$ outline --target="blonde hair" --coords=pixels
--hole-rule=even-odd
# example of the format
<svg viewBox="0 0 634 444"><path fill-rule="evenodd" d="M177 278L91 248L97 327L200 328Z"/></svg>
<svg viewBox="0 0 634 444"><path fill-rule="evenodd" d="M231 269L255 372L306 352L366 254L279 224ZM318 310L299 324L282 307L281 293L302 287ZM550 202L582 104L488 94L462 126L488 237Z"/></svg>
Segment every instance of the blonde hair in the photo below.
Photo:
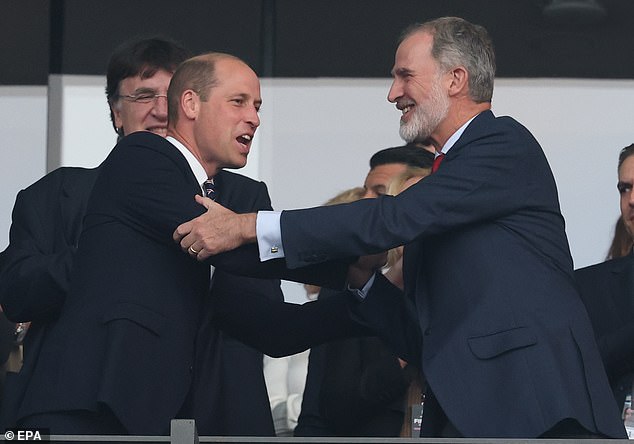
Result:
<svg viewBox="0 0 634 444"><path fill-rule="evenodd" d="M326 206L353 202L360 199L364 196L365 192L364 187L355 187L343 191L326 201L324 204Z"/></svg>

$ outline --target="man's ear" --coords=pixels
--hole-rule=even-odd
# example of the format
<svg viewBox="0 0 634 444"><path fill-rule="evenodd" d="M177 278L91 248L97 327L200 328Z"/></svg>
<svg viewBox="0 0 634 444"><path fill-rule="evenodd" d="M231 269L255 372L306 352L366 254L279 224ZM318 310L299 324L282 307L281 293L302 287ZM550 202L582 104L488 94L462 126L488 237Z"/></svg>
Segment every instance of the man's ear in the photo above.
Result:
<svg viewBox="0 0 634 444"><path fill-rule="evenodd" d="M200 97L193 90L189 89L184 91L181 95L180 102L180 106L184 116L190 120L194 120L197 118L200 108Z"/></svg>
<svg viewBox="0 0 634 444"><path fill-rule="evenodd" d="M121 129L123 126L122 118L121 115L120 104L116 102L111 102L110 105L110 109L111 109L114 121L113 121L115 128Z"/></svg>
<svg viewBox="0 0 634 444"><path fill-rule="evenodd" d="M450 83L448 93L451 96L462 94L468 92L468 81L469 75L466 69L461 66L457 66L449 72L450 76Z"/></svg>

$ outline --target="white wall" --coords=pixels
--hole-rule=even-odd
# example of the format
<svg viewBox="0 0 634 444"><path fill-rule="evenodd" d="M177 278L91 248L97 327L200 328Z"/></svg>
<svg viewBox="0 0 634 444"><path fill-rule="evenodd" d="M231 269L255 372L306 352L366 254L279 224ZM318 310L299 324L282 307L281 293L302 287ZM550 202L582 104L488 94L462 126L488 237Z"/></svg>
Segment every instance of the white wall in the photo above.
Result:
<svg viewBox="0 0 634 444"><path fill-rule="evenodd" d="M576 268L603 261L612 238L614 224L620 213L617 189L617 160L620 149L634 142L634 127L631 120L634 115L634 80L560 80L546 79L518 80L502 79L497 81L494 97L494 112L511 115L528 127L541 144L549 160L558 185L562 212L566 220L568 237Z"/></svg>
<svg viewBox="0 0 634 444"><path fill-rule="evenodd" d="M246 174L267 182L275 207L279 209L318 205L343 189L361 184L367 172L369 156L380 149L401 144L398 134L399 113L386 100L390 79L262 79L263 106L261 113L262 125L258 131ZM634 141L631 118L634 114L634 81L526 79L497 79L493 104L494 113L512 115L526 125L541 143L555 173L573 256L577 267L601 261L607 251L614 221L618 215L618 197L615 189L617 156L619 149ZM53 76L51 80L51 98L50 159L58 159L58 165L96 166L107 154L115 141L104 97L105 78L85 76ZM6 145L1 155L5 184L0 202L0 221L8 221L16 191L42 174L45 157L43 150L45 101L41 88L33 90L22 88L17 91L0 89L0 113ZM0 234L6 235L8 224Z"/></svg>
<svg viewBox="0 0 634 444"><path fill-rule="evenodd" d="M46 87L10 86L2 86L0 90L0 139L2 144L0 148L0 212L0 250L4 250L8 243L8 235L11 218L11 211L18 191L24 188L39 178L45 173L46 147L47 91Z"/></svg>

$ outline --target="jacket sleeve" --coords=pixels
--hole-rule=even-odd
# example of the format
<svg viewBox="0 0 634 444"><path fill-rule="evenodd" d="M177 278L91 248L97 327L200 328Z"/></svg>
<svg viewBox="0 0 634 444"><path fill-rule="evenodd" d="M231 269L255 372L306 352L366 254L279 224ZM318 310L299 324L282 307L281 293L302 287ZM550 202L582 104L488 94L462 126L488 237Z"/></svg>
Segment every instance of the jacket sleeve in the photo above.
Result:
<svg viewBox="0 0 634 444"><path fill-rule="evenodd" d="M55 237L51 229L53 215L40 213L41 206L36 204L37 194L25 190L18 194L12 215L9 245L0 258L0 302L8 318L15 322L44 321L56 318L63 304L68 290L73 256L76 250L76 246L58 242L56 246Z"/></svg>
<svg viewBox="0 0 634 444"><path fill-rule="evenodd" d="M402 291L393 285L382 274L377 274L373 285L364 301L351 306L351 317L360 324L372 330L374 334L382 339L394 353L397 356L415 366L420 367L422 347L422 337L415 308L411 300L406 297Z"/></svg>
<svg viewBox="0 0 634 444"><path fill-rule="evenodd" d="M274 281L268 280L228 279L222 271L216 270L214 277L214 294L213 307L214 319L218 326L232 336L270 356L277 357L294 354L324 342L343 337L369 334L369 329L361 326L350 318L350 305L356 304L351 295L345 294L323 300L308 302L302 305L275 301L265 296L268 287L274 285Z"/></svg>

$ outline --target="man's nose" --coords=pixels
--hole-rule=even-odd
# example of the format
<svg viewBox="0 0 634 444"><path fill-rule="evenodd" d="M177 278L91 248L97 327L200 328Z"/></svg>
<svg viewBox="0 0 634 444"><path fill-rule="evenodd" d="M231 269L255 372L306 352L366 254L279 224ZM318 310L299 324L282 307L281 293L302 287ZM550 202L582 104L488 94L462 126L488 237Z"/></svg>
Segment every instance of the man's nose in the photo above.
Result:
<svg viewBox="0 0 634 444"><path fill-rule="evenodd" d="M260 123L260 119L259 114L256 108L251 108L246 118L247 122L255 128L259 127Z"/></svg>
<svg viewBox="0 0 634 444"><path fill-rule="evenodd" d="M155 100L152 110L153 115L159 118L163 119L167 119L168 108L167 101L167 97L163 96L158 96Z"/></svg>
<svg viewBox="0 0 634 444"><path fill-rule="evenodd" d="M398 98L402 95L402 90L399 83L395 78L392 83L389 90L387 98L389 102L394 103L396 102Z"/></svg>

